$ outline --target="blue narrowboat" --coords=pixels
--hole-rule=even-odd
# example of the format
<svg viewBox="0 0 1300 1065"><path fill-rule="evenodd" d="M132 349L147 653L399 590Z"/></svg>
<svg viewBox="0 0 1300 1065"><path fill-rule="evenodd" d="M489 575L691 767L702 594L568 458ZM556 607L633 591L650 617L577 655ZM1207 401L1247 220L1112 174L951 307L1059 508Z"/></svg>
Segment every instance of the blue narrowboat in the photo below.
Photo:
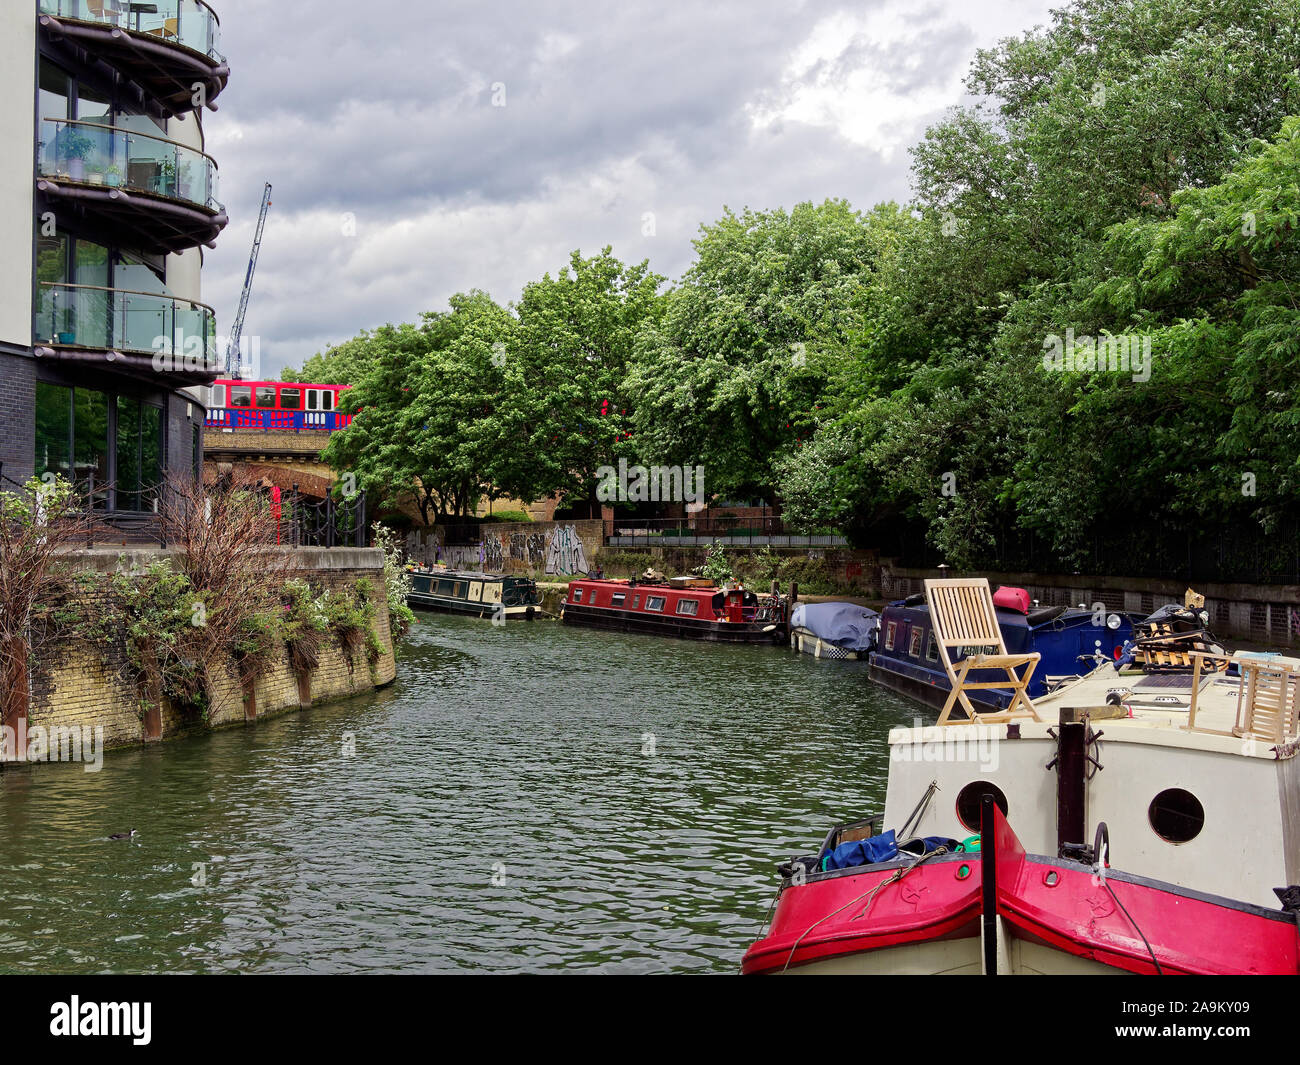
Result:
<svg viewBox="0 0 1300 1065"><path fill-rule="evenodd" d="M1099 615L1093 611L1062 606L1033 607L1025 590L1003 587L994 592L994 604L1008 654L1036 652L1041 656L1027 689L1030 698L1041 697L1066 680L1088 674L1104 660L1113 661L1133 637L1134 619L1118 611ZM876 648L870 658L870 678L894 690L941 709L952 687L940 657L925 596L920 594L888 604L881 615ZM974 689L967 694L984 711L1005 709L1011 698L1010 689ZM971 670L969 680L991 682L1007 678L1004 670ZM955 666L968 655L990 649L965 646L952 655Z"/></svg>

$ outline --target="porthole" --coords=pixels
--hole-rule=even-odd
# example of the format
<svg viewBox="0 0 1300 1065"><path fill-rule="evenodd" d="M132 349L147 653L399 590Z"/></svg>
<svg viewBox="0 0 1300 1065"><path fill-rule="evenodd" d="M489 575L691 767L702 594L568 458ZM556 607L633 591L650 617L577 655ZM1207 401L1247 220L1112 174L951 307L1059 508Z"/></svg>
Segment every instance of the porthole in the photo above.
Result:
<svg viewBox="0 0 1300 1065"><path fill-rule="evenodd" d="M968 830L978 832L980 828L981 808L981 801L984 794L990 794L1005 817L1009 811L1005 794L993 783L982 780L976 780L965 785L958 794L956 805L957 815L960 821Z"/></svg>
<svg viewBox="0 0 1300 1065"><path fill-rule="evenodd" d="M1178 844L1187 842L1195 838L1202 831L1205 816L1202 804L1192 793L1180 788L1171 788L1158 793L1152 800L1148 810L1149 821L1154 832L1167 842Z"/></svg>

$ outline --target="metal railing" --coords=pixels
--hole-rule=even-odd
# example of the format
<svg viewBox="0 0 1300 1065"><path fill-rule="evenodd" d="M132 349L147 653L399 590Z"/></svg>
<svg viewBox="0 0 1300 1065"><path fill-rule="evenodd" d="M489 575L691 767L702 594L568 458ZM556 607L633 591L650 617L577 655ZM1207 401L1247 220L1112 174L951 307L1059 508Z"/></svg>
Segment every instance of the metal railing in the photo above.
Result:
<svg viewBox="0 0 1300 1065"><path fill-rule="evenodd" d="M329 496L322 500L312 500L302 495L295 483L290 492L282 494L280 519L284 543L290 546L340 547L344 546L365 547L367 540L366 500L364 490L349 498L339 499Z"/></svg>
<svg viewBox="0 0 1300 1065"><path fill-rule="evenodd" d="M139 192L191 203L217 214L223 209L217 198L218 167L213 157L167 138L87 121L44 119L37 151L37 170L42 177Z"/></svg>
<svg viewBox="0 0 1300 1065"><path fill-rule="evenodd" d="M220 39L220 24L215 12L200 0L151 0L147 3L130 0L40 0L37 13L104 25L147 36L166 43L178 44L219 62L225 59L218 50Z"/></svg>
<svg viewBox="0 0 1300 1065"><path fill-rule="evenodd" d="M34 333L38 343L151 354L159 372L194 371L217 372L222 364L216 341L215 312L205 304L168 295L96 286L42 282L39 294Z"/></svg>
<svg viewBox="0 0 1300 1065"><path fill-rule="evenodd" d="M679 546L704 546L717 541L726 546L744 546L833 547L846 545L846 539L837 533L803 534L786 532L780 517L772 515L712 515L703 513L679 519L616 518L605 522L605 545L620 547Z"/></svg>

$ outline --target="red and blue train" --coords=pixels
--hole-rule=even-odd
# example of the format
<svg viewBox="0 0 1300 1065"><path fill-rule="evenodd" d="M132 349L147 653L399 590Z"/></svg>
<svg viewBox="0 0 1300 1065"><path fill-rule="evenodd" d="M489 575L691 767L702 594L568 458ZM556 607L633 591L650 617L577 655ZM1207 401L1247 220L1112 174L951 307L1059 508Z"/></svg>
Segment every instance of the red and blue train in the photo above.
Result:
<svg viewBox="0 0 1300 1065"><path fill-rule="evenodd" d="M351 423L352 415L337 412L339 394L350 386L276 381L251 381L219 378L209 387L206 427L222 429L253 428L277 430L307 430L328 432L344 428Z"/></svg>

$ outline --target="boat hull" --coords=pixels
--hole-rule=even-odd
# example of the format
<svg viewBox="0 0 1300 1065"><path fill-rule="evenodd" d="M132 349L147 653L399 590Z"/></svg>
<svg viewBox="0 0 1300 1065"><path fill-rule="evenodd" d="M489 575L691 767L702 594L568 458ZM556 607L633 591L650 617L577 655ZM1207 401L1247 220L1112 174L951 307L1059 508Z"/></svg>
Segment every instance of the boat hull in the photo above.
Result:
<svg viewBox="0 0 1300 1065"><path fill-rule="evenodd" d="M533 620L541 615L541 607L534 605L500 607L496 604L444 598L414 593L407 596L407 602L410 607L436 612L483 618L499 617L508 620Z"/></svg>
<svg viewBox="0 0 1300 1065"><path fill-rule="evenodd" d="M656 616L634 611L603 607L592 607L576 603L565 603L561 618L567 624L611 631L717 642L770 644L784 640L784 634L780 626L773 627L772 622L727 622L673 615Z"/></svg>
<svg viewBox="0 0 1300 1065"><path fill-rule="evenodd" d="M1062 859L1027 854L997 807L987 804L981 851L814 874L803 884L784 883L767 936L750 947L741 966L744 973L995 973L1060 975L1085 973L1246 974L1295 974L1300 971L1300 931L1295 914L1186 889L1173 884Z"/></svg>

